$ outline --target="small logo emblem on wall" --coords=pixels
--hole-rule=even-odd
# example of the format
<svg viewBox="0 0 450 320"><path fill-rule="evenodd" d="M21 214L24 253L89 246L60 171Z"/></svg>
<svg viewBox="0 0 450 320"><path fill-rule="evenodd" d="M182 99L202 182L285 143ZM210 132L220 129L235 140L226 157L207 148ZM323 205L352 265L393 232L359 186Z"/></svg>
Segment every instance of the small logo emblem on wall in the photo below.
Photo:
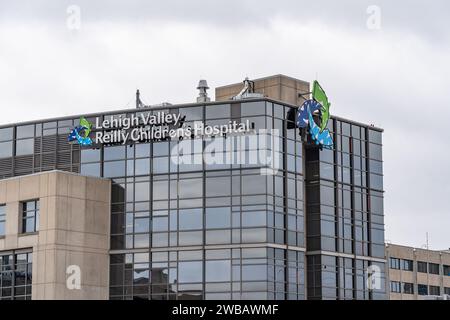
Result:
<svg viewBox="0 0 450 320"><path fill-rule="evenodd" d="M329 131L326 127L330 116L329 110L330 104L324 90L323 90L318 82L314 80L312 95L313 99L305 101L299 109L296 123L299 128L305 128L309 125L309 132L314 142L318 145L326 149L333 149L333 140ZM316 124L313 117L314 113L320 113L320 117L321 121L320 126Z"/></svg>
<svg viewBox="0 0 450 320"><path fill-rule="evenodd" d="M81 117L80 120L80 124L72 130L69 136L68 137L68 142L78 142L79 145L84 146L88 146L92 145L92 140L89 136L91 132L92 124L83 117Z"/></svg>

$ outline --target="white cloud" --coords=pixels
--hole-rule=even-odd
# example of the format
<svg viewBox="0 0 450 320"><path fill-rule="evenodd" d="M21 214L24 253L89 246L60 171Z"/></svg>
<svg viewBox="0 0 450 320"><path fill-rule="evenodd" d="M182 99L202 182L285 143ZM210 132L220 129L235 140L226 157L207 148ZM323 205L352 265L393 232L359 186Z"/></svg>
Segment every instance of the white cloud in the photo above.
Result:
<svg viewBox="0 0 450 320"><path fill-rule="evenodd" d="M210 19L183 19L181 6L172 19L119 19L96 19L86 3L82 7L82 29L74 32L67 29L63 14L49 24L34 18L25 23L12 15L0 23L0 105L4 111L1 124L50 117L133 107L135 90L139 87L146 103L158 103L165 101L176 103L193 102L197 93L195 87L199 78L206 78L212 87L239 81L246 76L253 78L281 73L307 80L319 78L332 100L332 113L362 122L372 123L385 129L384 139L387 239L421 246L426 231L430 232L431 245L437 248L448 248L449 211L445 200L450 191L446 179L450 175L446 120L450 115L450 96L446 88L450 71L450 46L422 33L394 26L389 5L381 8L386 19L380 32L365 29L365 6L352 7L351 12L362 12L351 25L340 19L325 19L333 14L303 16L300 20L291 12L276 10L271 14L266 6L250 16L247 23L237 23L230 8L224 11L217 23ZM448 37L449 30L439 37ZM420 26L427 21L416 21Z"/></svg>

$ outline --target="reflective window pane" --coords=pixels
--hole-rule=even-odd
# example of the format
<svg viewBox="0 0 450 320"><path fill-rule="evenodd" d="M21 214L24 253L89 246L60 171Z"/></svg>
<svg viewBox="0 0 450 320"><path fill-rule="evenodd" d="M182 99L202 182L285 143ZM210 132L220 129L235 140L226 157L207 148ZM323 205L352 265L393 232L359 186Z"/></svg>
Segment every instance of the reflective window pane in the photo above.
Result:
<svg viewBox="0 0 450 320"><path fill-rule="evenodd" d="M138 175L146 175L150 174L150 160L148 159L137 159L135 162L135 174Z"/></svg>
<svg viewBox="0 0 450 320"><path fill-rule="evenodd" d="M190 198L201 197L203 194L203 186L202 179L183 179L179 181L179 197L182 198Z"/></svg>
<svg viewBox="0 0 450 320"><path fill-rule="evenodd" d="M242 280L245 281L251 281L258 280L262 281L263 280L267 280L267 266L265 265L250 265L248 266L242 266Z"/></svg>
<svg viewBox="0 0 450 320"><path fill-rule="evenodd" d="M148 182L144 182L140 183L136 183L135 186L135 201L149 201L150 199L150 183Z"/></svg>
<svg viewBox="0 0 450 320"><path fill-rule="evenodd" d="M183 283L202 282L203 273L202 270L202 262L198 261L194 261L196 262L179 262L178 265L179 274L178 277L178 282Z"/></svg>
<svg viewBox="0 0 450 320"><path fill-rule="evenodd" d="M114 161L112 162L105 162L104 165L104 177L121 177L125 176L125 161Z"/></svg>
<svg viewBox="0 0 450 320"><path fill-rule="evenodd" d="M222 104L224 105L219 105L211 106L206 108L206 119L226 118L230 118L230 105L228 104Z"/></svg>
<svg viewBox="0 0 450 320"><path fill-rule="evenodd" d="M16 136L17 139L27 138L34 137L34 124L32 125L21 126L17 127Z"/></svg>
<svg viewBox="0 0 450 320"><path fill-rule="evenodd" d="M220 208L206 208L206 228L229 228L231 225L231 208L229 207L222 207Z"/></svg>
<svg viewBox="0 0 450 320"><path fill-rule="evenodd" d="M12 157L12 141L8 142L4 142L0 143L0 158L3 158Z"/></svg>
<svg viewBox="0 0 450 320"><path fill-rule="evenodd" d="M33 154L34 152L34 139L27 139L23 140L17 140L16 143L16 156L25 155Z"/></svg>
<svg viewBox="0 0 450 320"><path fill-rule="evenodd" d="M168 181L154 181L153 184L153 200L159 200L168 199Z"/></svg>
<svg viewBox="0 0 450 320"><path fill-rule="evenodd" d="M231 194L231 177L216 177L212 178L206 178L206 196L226 196Z"/></svg>
<svg viewBox="0 0 450 320"><path fill-rule="evenodd" d="M266 193L266 176L262 175L253 175L251 176L243 176L242 179L242 193L245 194L259 194Z"/></svg>
<svg viewBox="0 0 450 320"><path fill-rule="evenodd" d="M0 141L5 141L12 140L13 138L13 128L2 128L4 129L0 129Z"/></svg>
<svg viewBox="0 0 450 320"><path fill-rule="evenodd" d="M153 158L153 173L158 174L163 173L167 173L169 169L169 158L167 157L159 157L157 158Z"/></svg>
<svg viewBox="0 0 450 320"><path fill-rule="evenodd" d="M219 260L217 261L206 261L205 272L206 281L209 282L220 282L231 281L231 261L229 260Z"/></svg>
<svg viewBox="0 0 450 320"><path fill-rule="evenodd" d="M91 162L96 162L100 161L100 149L85 149L81 150L81 161L82 163Z"/></svg>
<svg viewBox="0 0 450 320"><path fill-rule="evenodd" d="M202 229L203 224L202 213L203 215L202 209L187 209L185 210L179 210L179 229L182 230Z"/></svg>
<svg viewBox="0 0 450 320"><path fill-rule="evenodd" d="M145 157L149 157L150 155L150 144L144 143L140 143L142 144L136 144L135 147L135 154L136 158Z"/></svg>
<svg viewBox="0 0 450 320"><path fill-rule="evenodd" d="M378 131L372 130L369 129L369 140L370 142L374 142L380 144L382 144L382 132Z"/></svg>
<svg viewBox="0 0 450 320"><path fill-rule="evenodd" d="M100 177L100 163L92 163L88 164L82 164L81 167L81 174L87 176L91 176Z"/></svg>
<svg viewBox="0 0 450 320"><path fill-rule="evenodd" d="M105 147L104 150L104 159L105 161L112 160L117 160L124 159L125 157L125 146L115 146L111 147Z"/></svg>

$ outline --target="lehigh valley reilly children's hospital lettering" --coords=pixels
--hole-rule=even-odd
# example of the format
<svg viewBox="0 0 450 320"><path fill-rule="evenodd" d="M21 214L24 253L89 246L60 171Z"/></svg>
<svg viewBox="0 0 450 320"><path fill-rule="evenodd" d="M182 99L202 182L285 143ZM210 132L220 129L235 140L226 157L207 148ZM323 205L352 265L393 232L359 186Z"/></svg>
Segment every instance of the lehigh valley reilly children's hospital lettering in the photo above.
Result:
<svg viewBox="0 0 450 320"><path fill-rule="evenodd" d="M179 140L209 136L225 136L231 134L240 134L250 132L254 129L254 124L247 120L241 123L234 120L222 125L206 125L201 121L194 122L193 125L185 125L185 118L178 114L174 114L162 112L155 114L150 113L137 115L133 114L129 116L123 117L122 115L101 121L101 118L97 117L95 123L95 128L83 116L80 120L80 125L73 129L68 138L68 142L77 142L83 146L87 146L103 144L122 144L163 140L169 139ZM93 138L89 137L92 131Z"/></svg>

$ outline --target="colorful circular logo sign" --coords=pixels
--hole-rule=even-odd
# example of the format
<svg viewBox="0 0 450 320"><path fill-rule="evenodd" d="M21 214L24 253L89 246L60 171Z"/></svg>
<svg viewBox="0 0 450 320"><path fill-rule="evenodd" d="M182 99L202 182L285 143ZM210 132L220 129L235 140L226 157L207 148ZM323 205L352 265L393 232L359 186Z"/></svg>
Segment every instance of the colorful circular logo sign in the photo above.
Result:
<svg viewBox="0 0 450 320"><path fill-rule="evenodd" d="M320 86L318 82L314 81L312 94L313 98L304 102L298 111L296 125L300 128L308 128L309 133L315 144L327 149L333 149L333 139L328 129L326 128L330 117L329 110L330 104L324 91ZM320 122L318 125L314 119L314 114L318 112L320 115Z"/></svg>

